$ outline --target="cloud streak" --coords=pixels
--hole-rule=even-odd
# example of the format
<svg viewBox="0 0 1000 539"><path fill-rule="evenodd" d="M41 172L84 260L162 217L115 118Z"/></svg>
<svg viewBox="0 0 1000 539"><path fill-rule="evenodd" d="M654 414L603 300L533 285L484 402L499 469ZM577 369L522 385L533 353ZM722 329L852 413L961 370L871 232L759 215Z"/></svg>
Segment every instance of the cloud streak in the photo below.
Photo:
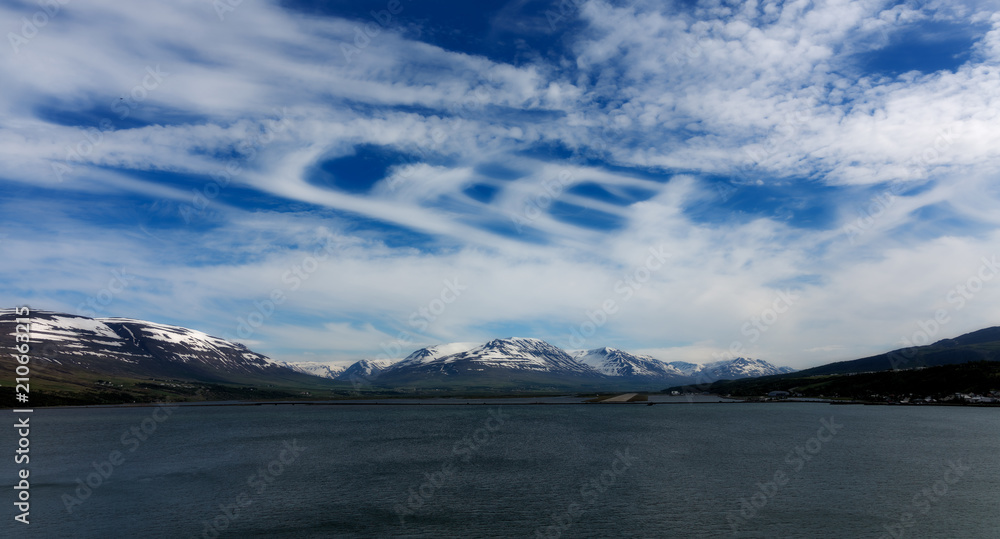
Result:
<svg viewBox="0 0 1000 539"><path fill-rule="evenodd" d="M949 291L997 250L998 97L1000 93L1000 17L982 6L868 2L688 4L584 2L555 29L516 5L481 16L499 41L518 43L518 54L445 40L446 14L408 3L386 24L345 12L308 13L293 4L243 3L219 17L211 3L188 1L137 6L102 1L63 5L28 42L12 45L0 55L0 136L3 275L3 302L71 311L104 288L113 270L124 268L137 277L106 306L107 314L170 322L237 339L239 322L279 291L284 299L245 342L276 359L309 358L341 362L374 356L404 331L419 345L521 334L563 344L591 311L616 294L616 285L642 265L651 247L671 256L591 337L596 344L650 352L666 360L708 361L740 340L748 355L799 368L885 350L944 304ZM966 49L939 66L894 73L871 68L887 48L926 46L913 41L921 28L951 35ZM995 324L1000 291L988 285L951 318L948 335ZM469 289L426 328L413 327L411 314L436 296L447 278L467 283ZM799 294L795 305L752 343L742 328L784 289ZM0 20L17 36L38 5L13 2L0 7ZM324 247L330 254L294 286L288 276ZM359 47L347 62L343 46Z"/></svg>

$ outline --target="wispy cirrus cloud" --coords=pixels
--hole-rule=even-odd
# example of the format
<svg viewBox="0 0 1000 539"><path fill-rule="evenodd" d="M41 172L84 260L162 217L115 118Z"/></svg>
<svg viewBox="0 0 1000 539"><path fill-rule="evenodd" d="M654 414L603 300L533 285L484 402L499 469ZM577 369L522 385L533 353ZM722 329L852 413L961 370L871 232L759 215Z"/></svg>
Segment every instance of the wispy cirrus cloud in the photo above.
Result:
<svg viewBox="0 0 1000 539"><path fill-rule="evenodd" d="M438 8L407 4L391 23L372 22L368 11L276 3L242 4L220 20L210 3L189 1L138 6L100 2L69 4L29 41L0 55L0 75L8 82L0 99L0 147L5 263L3 301L71 311L102 288L113 268L127 268L137 278L105 308L108 314L154 319L239 338L239 322L277 291L283 299L245 341L278 358L314 357L341 362L375 354L405 331L416 345L519 333L566 344L571 331L609 299L619 306L592 343L655 351L665 359L707 361L739 339L751 355L798 367L880 351L946 301L946 294L996 251L998 51L1000 18L984 6L879 2L741 5L584 2L553 26L540 5L516 2L461 24ZM949 334L993 324L999 291L988 287L954 314ZM787 288L803 299L751 343L743 325ZM469 290L424 328L411 324L411 315L436 297L445 279L459 279ZM946 42L956 52L930 62L891 62L882 53ZM627 284L653 248L670 254L669 263L642 282ZM17 2L0 7L0 19L14 28L38 6ZM321 248L335 246L305 277L288 278ZM364 24L376 24L364 47L344 58Z"/></svg>

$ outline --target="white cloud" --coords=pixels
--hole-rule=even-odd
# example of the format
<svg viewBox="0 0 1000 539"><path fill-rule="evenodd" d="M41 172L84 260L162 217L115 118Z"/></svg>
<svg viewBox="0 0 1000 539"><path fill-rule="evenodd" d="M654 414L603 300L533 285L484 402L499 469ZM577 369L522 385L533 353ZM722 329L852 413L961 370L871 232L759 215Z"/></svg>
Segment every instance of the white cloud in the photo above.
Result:
<svg viewBox="0 0 1000 539"><path fill-rule="evenodd" d="M0 96L0 151L6 181L16 191L53 189L52 203L33 193L3 204L2 249L11 253L0 300L71 311L102 289L114 268L127 267L137 280L104 308L111 314L185 323L214 334L237 334L238 322L278 289L286 299L246 341L292 358L312 354L338 361L375 354L402 331L413 332L412 316L438 298L447 278L470 287L421 332L427 341L485 340L510 327L563 341L609 299L618 307L591 342L658 351L667 360L705 361L739 341L750 355L798 367L880 351L938 308L949 308L944 295L996 250L999 81L996 15L872 1L729 5L704 3L687 12L643 2L628 8L588 1L577 13L585 27L567 37L577 57L513 65L416 41L386 28L347 63L339 45L354 42L354 22L289 13L273 3L243 4L220 22L208 3L195 1L137 6L107 2L71 3L16 54L0 55L0 79L20 81ZM970 62L951 72L886 77L861 74L853 55L884 45L886 32L927 18L990 22ZM350 154L361 144L392 147L428 161L397 166L370 194L354 195L309 183L308 174L321 160ZM827 224L809 227L782 216L801 210L792 199L759 201L772 210L732 214L711 182L753 164L740 196L752 196L755 182L787 194L800 185L833 215ZM208 176L222 172L230 159L241 167L193 224L178 225L180 214L213 180L169 180L132 171ZM953 313L948 336L995 323L998 289L991 284ZM896 197L853 242L844 232L880 189L894 179L927 187L919 194ZM743 327L772 304L777 293L793 287L802 298L753 342ZM605 212L622 224L607 230L581 227L550 211L556 203ZM616 284L642 268L652 247L670 253L669 262L627 297ZM968 222L946 232L927 231L921 211L945 205ZM287 276L328 239L337 249L294 288ZM567 191L591 182L628 199L638 189L649 195L622 205ZM498 189L494 199L479 203L461 192L479 182ZM490 177L481 166L498 164L518 172L511 178ZM123 119L114 109L128 95L142 95ZM25 11L8 5L0 8L0 20L17 21ZM514 224L520 218L528 229L520 235L494 231ZM427 235L410 247L391 235ZM60 184L51 164L74 168ZM53 116L89 113L80 120L55 122ZM692 206L709 207L710 219L694 217ZM147 66L168 74L153 86ZM89 138L103 118L114 128ZM134 210L134 197L158 202ZM578 153L563 160L558 147ZM68 147L82 154L66 162Z"/></svg>

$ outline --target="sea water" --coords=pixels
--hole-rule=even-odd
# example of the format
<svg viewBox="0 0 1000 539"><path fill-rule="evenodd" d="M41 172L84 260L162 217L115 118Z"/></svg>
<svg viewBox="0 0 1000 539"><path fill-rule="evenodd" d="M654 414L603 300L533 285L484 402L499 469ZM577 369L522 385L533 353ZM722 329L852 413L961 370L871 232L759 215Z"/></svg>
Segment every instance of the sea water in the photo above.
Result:
<svg viewBox="0 0 1000 539"><path fill-rule="evenodd" d="M15 432L4 432L2 446L10 450L4 469L4 537L183 538L206 537L421 537L425 538L534 537L833 537L1000 537L1000 409L956 407L835 406L810 403L754 404L590 404L518 405L497 401L483 405L287 405L37 409L31 416L30 525L16 522Z"/></svg>

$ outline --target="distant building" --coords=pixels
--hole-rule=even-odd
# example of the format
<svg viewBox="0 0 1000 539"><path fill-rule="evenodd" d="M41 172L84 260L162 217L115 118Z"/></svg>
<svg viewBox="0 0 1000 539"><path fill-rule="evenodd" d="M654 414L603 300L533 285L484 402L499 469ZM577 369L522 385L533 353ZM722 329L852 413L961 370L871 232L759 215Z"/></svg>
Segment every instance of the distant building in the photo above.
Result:
<svg viewBox="0 0 1000 539"><path fill-rule="evenodd" d="M791 394L787 391L772 391L768 393L768 397L777 398L787 398Z"/></svg>

